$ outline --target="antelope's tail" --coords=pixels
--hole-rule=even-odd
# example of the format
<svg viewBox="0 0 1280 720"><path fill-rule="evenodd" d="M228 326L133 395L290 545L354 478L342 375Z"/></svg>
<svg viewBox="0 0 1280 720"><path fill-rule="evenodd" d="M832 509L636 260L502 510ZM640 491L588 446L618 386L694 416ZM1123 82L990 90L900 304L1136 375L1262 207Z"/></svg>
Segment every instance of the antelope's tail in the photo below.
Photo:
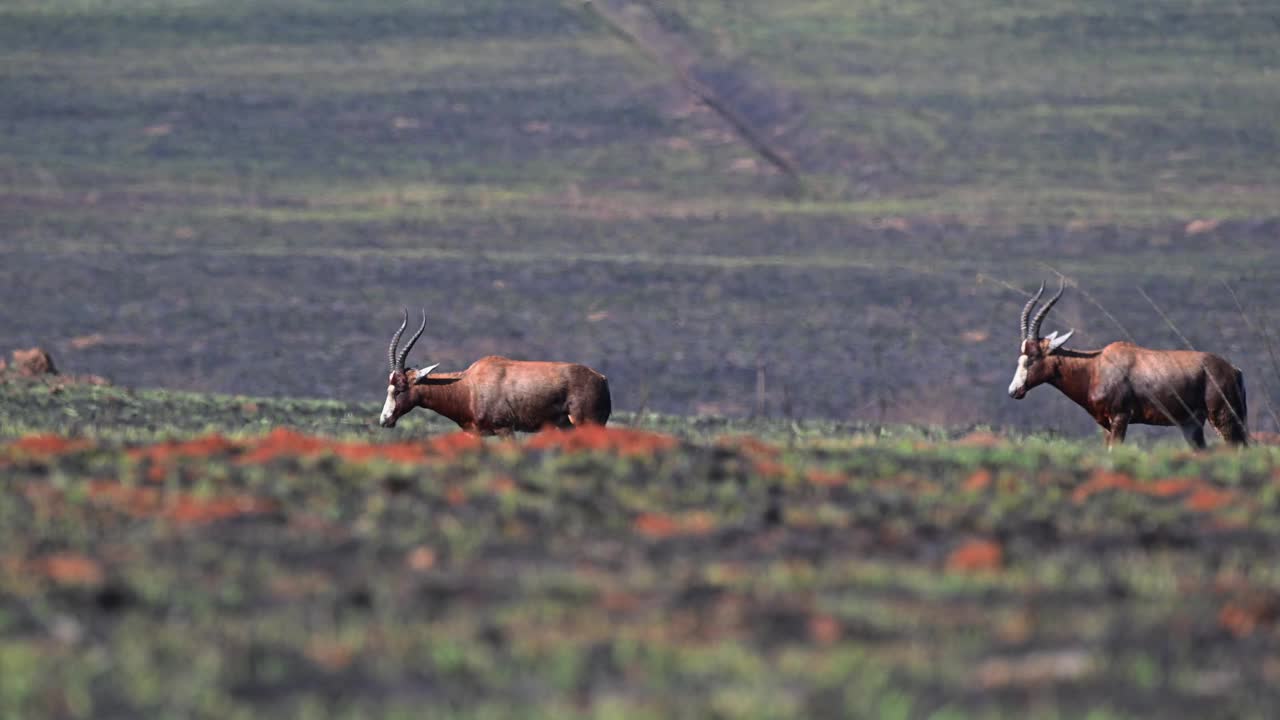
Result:
<svg viewBox="0 0 1280 720"><path fill-rule="evenodd" d="M1235 369L1235 378L1238 390L1239 405L1238 412L1242 428L1242 433L1247 440L1248 435L1247 422L1248 415L1246 390L1242 371Z"/></svg>

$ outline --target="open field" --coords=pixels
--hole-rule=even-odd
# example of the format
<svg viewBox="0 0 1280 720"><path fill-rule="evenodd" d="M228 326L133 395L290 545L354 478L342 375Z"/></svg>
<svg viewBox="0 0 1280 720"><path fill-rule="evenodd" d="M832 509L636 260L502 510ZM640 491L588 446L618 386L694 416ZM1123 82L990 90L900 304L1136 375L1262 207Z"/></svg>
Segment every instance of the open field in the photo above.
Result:
<svg viewBox="0 0 1280 720"><path fill-rule="evenodd" d="M122 388L0 378L0 717L105 718L982 718L1271 717L1280 701L1280 450L1268 443L1280 429L1280 211L1280 5L1258 1L596 0L600 15L575 0L111 0L14 0L0 4L0 351L43 345L66 373L104 375ZM1116 340L1218 351L1245 371L1257 447L1188 454L1176 430L1130 433L1130 445L1105 453L1086 415L1050 388L1010 401L1018 312L1031 289L1060 271L1074 282L1044 330L1076 329L1080 349ZM479 442L419 410L391 431L374 427L386 380L386 346L402 307L427 306L432 320L410 363L458 370L484 354L584 362L609 375L616 412L610 429ZM663 65L732 108L797 167L799 182L773 169ZM637 21L667 52L645 53L602 19L608 14Z"/></svg>
<svg viewBox="0 0 1280 720"><path fill-rule="evenodd" d="M984 423L1082 434L1091 424L1060 397L1006 400L1022 292L1058 268L1075 279L1116 321L1078 292L1067 297L1049 326L1074 325L1081 348L1127 337L1160 348L1184 344L1133 288L1144 288L1195 346L1224 353L1246 371L1258 428L1271 428L1280 382L1259 332L1249 327L1222 283L1231 283L1255 326L1277 332L1277 169L1280 39L1270 3L1035 3L723 2L655 2L663 26L701 57L694 69L794 157L808 188L796 193L654 63L632 49L576 3L274 0L270 2L59 2L6 3L0 21L0 348L44 344L69 368L103 374L127 385L362 401L381 392L382 350L401 305L431 307L433 322L421 352L448 370L486 353L578 359L609 373L620 409L745 416L755 411L756 366L765 365L768 415L883 422Z"/></svg>
<svg viewBox="0 0 1280 720"><path fill-rule="evenodd" d="M1269 717L1280 686L1280 579L1270 568L1280 542L1280 452L1272 446L1194 456L1171 445L1103 453L1091 443L974 434L932 438L909 428L847 428L758 422L749 437L670 418L625 419L675 434L622 428L532 436L512 443L432 432L421 417L375 436L367 424L376 407L292 401L21 384L4 388L0 420L0 715L30 717L613 717L764 718L787 717ZM34 429L71 431L70 437L28 433Z"/></svg>

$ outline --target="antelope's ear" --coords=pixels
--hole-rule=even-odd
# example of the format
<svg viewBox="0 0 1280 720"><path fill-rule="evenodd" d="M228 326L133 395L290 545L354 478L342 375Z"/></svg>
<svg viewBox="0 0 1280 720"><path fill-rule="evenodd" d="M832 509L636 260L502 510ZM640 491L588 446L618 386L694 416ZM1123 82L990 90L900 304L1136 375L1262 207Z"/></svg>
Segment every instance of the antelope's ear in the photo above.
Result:
<svg viewBox="0 0 1280 720"><path fill-rule="evenodd" d="M1074 333L1074 328L1062 336L1058 336L1056 331L1052 333L1047 337L1045 339L1049 341L1049 352L1055 351L1063 346Z"/></svg>
<svg viewBox="0 0 1280 720"><path fill-rule="evenodd" d="M417 370L414 379L415 384L424 382L428 377L429 373L437 367L439 366L439 362L428 367Z"/></svg>

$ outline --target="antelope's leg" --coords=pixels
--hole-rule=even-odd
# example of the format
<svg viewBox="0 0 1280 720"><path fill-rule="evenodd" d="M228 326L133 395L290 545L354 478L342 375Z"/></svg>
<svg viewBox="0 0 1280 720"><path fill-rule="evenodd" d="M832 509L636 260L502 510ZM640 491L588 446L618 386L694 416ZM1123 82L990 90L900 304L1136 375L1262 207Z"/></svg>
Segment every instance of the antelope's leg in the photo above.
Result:
<svg viewBox="0 0 1280 720"><path fill-rule="evenodd" d="M1191 421L1179 427L1189 445L1194 449L1201 450L1206 448L1206 444L1203 425L1201 422L1195 422Z"/></svg>
<svg viewBox="0 0 1280 720"><path fill-rule="evenodd" d="M1129 415L1113 415L1110 420L1110 425L1106 440L1106 444L1109 449L1118 444L1122 444L1125 440L1129 419Z"/></svg>

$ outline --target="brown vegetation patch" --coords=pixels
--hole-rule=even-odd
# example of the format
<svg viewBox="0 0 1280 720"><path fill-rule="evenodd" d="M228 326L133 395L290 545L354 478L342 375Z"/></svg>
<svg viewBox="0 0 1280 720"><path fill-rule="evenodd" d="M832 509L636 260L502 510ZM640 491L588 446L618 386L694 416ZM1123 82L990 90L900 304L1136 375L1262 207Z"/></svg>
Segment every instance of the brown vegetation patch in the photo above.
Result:
<svg viewBox="0 0 1280 720"><path fill-rule="evenodd" d="M333 581L327 574L311 571L299 573L282 573L272 575L267 582L272 596L278 599L292 602L311 596L319 596L332 589Z"/></svg>
<svg viewBox="0 0 1280 720"><path fill-rule="evenodd" d="M557 449L566 452L583 452L602 451L624 456L651 456L660 451L671 449L679 443L674 436L626 428L611 428L595 425L587 425L571 430L546 430L530 439L526 445L528 449L538 450Z"/></svg>
<svg viewBox="0 0 1280 720"><path fill-rule="evenodd" d="M314 664L329 672L337 672L350 665L355 655L354 649L339 640L319 637L310 640L305 647L304 652L305 656Z"/></svg>
<svg viewBox="0 0 1280 720"><path fill-rule="evenodd" d="M980 664L975 671L974 678L976 684L983 689L1036 686L1040 686L1080 679L1095 671L1095 663L1086 651L1070 649L1066 650L1038 652L1016 657L1001 657L988 659Z"/></svg>

